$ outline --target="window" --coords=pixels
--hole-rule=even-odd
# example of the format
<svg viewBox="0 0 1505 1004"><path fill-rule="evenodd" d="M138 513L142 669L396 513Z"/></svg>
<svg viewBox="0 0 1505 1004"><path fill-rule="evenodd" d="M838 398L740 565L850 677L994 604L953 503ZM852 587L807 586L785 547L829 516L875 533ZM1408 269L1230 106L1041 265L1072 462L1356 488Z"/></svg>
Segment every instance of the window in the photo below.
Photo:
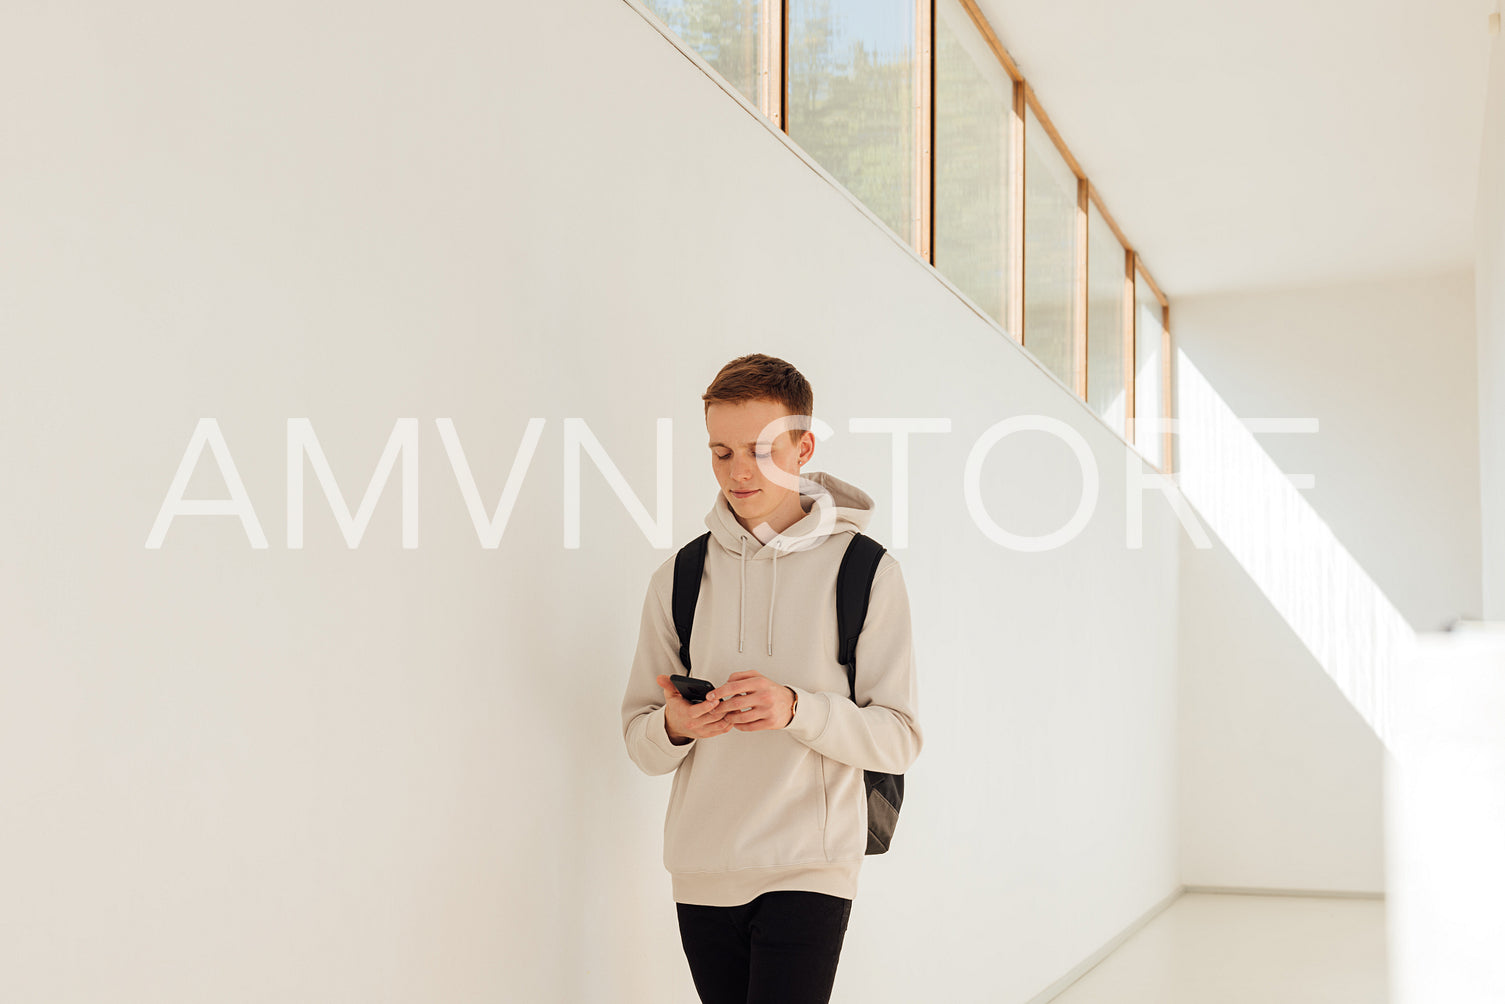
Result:
<svg viewBox="0 0 1505 1004"><path fill-rule="evenodd" d="M1007 328L1010 284L1008 245L1012 179L1010 140L1014 84L958 0L939 0L936 8L934 258L936 267L983 310Z"/></svg>
<svg viewBox="0 0 1505 1004"><path fill-rule="evenodd" d="M759 47L763 4L760 0L644 0L645 4L691 48L755 105L759 104L758 77L761 64Z"/></svg>
<svg viewBox="0 0 1505 1004"><path fill-rule="evenodd" d="M898 234L913 242L915 159L915 5L912 0L789 0L787 134Z"/></svg>
<svg viewBox="0 0 1505 1004"><path fill-rule="evenodd" d="M1031 107L1026 113L1025 159L1025 254L1024 346L1070 388L1075 388L1075 332L1077 321L1076 285L1078 180Z"/></svg>
<svg viewBox="0 0 1505 1004"><path fill-rule="evenodd" d="M1126 251L1094 200L1090 200L1088 230L1087 402L1120 435L1127 435L1127 375L1125 371L1127 316L1125 310L1127 276Z"/></svg>
<svg viewBox="0 0 1505 1004"><path fill-rule="evenodd" d="M1162 348L1164 332L1161 303L1142 275L1136 269L1135 282L1135 413L1137 417L1160 417L1164 416L1162 374L1163 365ZM1136 448L1159 469L1166 469L1164 453L1164 430L1143 429L1136 421L1133 441Z"/></svg>
<svg viewBox="0 0 1505 1004"><path fill-rule="evenodd" d="M1167 302L1107 210L973 0L642 0L685 42L890 228L914 248L1162 471L1168 468L1165 430L1144 431L1133 418L1166 418Z"/></svg>

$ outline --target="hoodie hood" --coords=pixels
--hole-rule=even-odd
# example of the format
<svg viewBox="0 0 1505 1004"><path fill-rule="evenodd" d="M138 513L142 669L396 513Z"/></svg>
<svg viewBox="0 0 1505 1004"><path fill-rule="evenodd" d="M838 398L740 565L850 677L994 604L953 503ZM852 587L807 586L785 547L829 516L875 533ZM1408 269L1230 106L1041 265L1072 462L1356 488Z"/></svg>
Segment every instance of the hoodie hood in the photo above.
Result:
<svg viewBox="0 0 1505 1004"><path fill-rule="evenodd" d="M806 515L765 544L739 522L725 494L718 489L715 502L704 520L716 542L728 552L739 555L739 654L745 647L746 562L765 560L772 563L767 631L767 653L772 656L773 618L777 586L777 561L780 554L805 550L818 546L831 536L863 530L870 521L874 506L873 498L862 490L825 472L816 472L799 477L800 503Z"/></svg>

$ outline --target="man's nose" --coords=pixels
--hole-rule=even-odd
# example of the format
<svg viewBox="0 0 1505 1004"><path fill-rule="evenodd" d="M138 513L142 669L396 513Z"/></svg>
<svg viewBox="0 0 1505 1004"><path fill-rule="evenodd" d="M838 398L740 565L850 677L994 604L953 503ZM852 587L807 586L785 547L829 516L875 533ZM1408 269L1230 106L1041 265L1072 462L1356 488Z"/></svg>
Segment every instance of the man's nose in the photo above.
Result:
<svg viewBox="0 0 1505 1004"><path fill-rule="evenodd" d="M732 476L735 480L742 481L750 480L757 468L752 458L740 457L733 460L732 469Z"/></svg>

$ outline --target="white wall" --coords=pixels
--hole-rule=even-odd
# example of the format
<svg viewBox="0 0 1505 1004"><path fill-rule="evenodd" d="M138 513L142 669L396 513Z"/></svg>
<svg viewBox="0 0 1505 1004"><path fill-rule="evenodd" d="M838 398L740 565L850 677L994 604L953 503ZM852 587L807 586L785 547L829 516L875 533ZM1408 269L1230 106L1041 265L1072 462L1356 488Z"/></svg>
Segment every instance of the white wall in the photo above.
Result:
<svg viewBox="0 0 1505 1004"><path fill-rule="evenodd" d="M1394 1004L1430 1004L1434 1001L1487 1004L1505 999L1505 957L1498 948L1505 933L1505 861L1498 852L1505 839L1505 736L1499 726L1505 715L1505 624L1469 622L1452 631L1418 636L1416 648L1396 669L1397 737L1387 757L1385 774L1388 900L1387 910L1388 974Z"/></svg>
<svg viewBox="0 0 1505 1004"><path fill-rule="evenodd" d="M10 137L0 203L0 285L8 382L0 403L3 527L0 832L0 997L53 1001L692 1001L659 850L668 779L640 776L622 750L617 711L647 574L663 559L592 469L582 475L582 547L563 548L562 421L583 417L651 512L655 419L673 417L673 539L694 536L715 489L705 462L699 395L721 362L749 350L788 356L814 381L818 414L837 428L814 462L877 496L879 539L892 536L888 440L845 433L849 417L948 417L955 431L914 441L911 547L899 553L913 598L927 745L912 773L894 852L866 864L837 999L1026 1001L1176 888L1176 523L1158 497L1148 501L1144 549L1125 549L1122 442L619 0L405 7L274 2L243 10L152 0L141 5L32 5L3 15L0 79ZM1081 538L1052 553L1012 553L984 539L961 501L966 451L998 419L1032 412L1061 418L1085 437L1102 471L1102 502ZM397 418L418 419L419 547L403 549L397 484L382 496L358 549L347 548L310 471L306 546L286 546L285 424L309 418L353 510ZM1042 533L1065 522L1080 488L1074 461L1060 441L1032 432L1000 443L982 477L992 515L1017 533ZM238 519L180 516L157 551L143 546L196 422L216 417L271 546L253 550ZM434 422L452 418L488 512L496 504L528 419L547 422L500 548L480 548ZM225 483L206 457L187 496L224 498Z"/></svg>
<svg viewBox="0 0 1505 1004"><path fill-rule="evenodd" d="M1481 500L1483 519L1483 585L1482 618L1497 621L1505 620L1505 186L1500 179L1505 176L1505 58L1498 35L1492 44L1476 215L1477 237L1476 288Z"/></svg>
<svg viewBox="0 0 1505 1004"><path fill-rule="evenodd" d="M1272 289L1177 299L1172 322L1178 349L1193 361L1240 418L1316 418L1316 433L1256 433L1261 444L1288 475L1311 474L1315 483L1302 494L1416 630L1436 630L1461 615L1477 616L1480 609L1478 459L1479 427L1475 388L1474 289L1469 271L1336 286Z"/></svg>
<svg viewBox="0 0 1505 1004"><path fill-rule="evenodd" d="M1178 299L1172 322L1178 346L1239 418L1316 418L1316 433L1258 433L1256 438L1284 473L1315 478L1301 494L1412 627L1434 627L1479 609L1478 429L1473 395L1472 280L1461 272L1355 285L1267 290ZM1182 879L1187 885L1374 892L1384 890L1383 745L1318 661L1217 538L1210 550L1182 547L1179 650L1181 662ZM1298 596L1310 583L1288 583L1287 593Z"/></svg>
<svg viewBox="0 0 1505 1004"><path fill-rule="evenodd" d="M1181 547L1178 647L1182 666L1180 697L1181 880L1192 887L1376 893L1384 890L1383 744L1229 551L1215 539L1213 548Z"/></svg>

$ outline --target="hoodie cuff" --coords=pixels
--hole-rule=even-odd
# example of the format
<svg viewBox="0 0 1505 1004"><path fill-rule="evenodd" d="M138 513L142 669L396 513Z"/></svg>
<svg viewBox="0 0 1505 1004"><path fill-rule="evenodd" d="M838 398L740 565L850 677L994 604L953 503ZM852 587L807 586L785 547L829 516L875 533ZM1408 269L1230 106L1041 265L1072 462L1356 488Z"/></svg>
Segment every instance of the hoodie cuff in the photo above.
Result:
<svg viewBox="0 0 1505 1004"><path fill-rule="evenodd" d="M830 715L830 695L823 692L813 692L794 685L787 685L798 695L798 705L792 721L784 728L792 737L807 743L818 739L825 731Z"/></svg>
<svg viewBox="0 0 1505 1004"><path fill-rule="evenodd" d="M676 745L666 733L666 711L662 706L649 713L646 725L646 737L670 758L682 759L696 743L694 737L690 737L688 742Z"/></svg>

